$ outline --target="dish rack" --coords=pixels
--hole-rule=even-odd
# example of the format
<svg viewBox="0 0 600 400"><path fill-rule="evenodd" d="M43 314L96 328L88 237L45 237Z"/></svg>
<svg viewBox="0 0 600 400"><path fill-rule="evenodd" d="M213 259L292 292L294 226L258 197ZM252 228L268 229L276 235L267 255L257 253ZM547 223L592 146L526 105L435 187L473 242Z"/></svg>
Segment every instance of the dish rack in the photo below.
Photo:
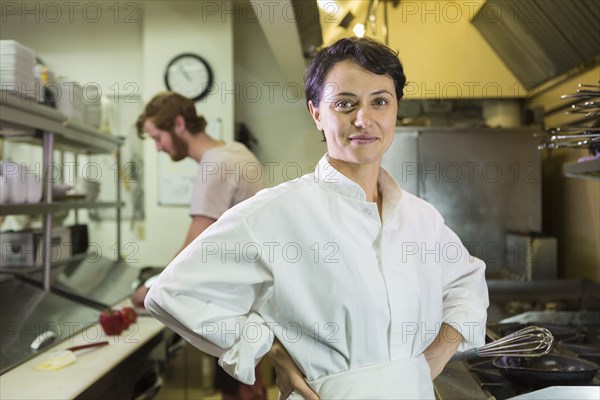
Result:
<svg viewBox="0 0 600 400"><path fill-rule="evenodd" d="M570 101L556 109L548 112L547 114L566 109L565 114L580 115L582 117L562 126L547 128L542 135L542 142L537 149L587 149L591 155L580 158L577 162L564 164L564 172L566 176L587 179L600 180L600 81L599 84L579 84L575 93L562 95L561 99Z"/></svg>

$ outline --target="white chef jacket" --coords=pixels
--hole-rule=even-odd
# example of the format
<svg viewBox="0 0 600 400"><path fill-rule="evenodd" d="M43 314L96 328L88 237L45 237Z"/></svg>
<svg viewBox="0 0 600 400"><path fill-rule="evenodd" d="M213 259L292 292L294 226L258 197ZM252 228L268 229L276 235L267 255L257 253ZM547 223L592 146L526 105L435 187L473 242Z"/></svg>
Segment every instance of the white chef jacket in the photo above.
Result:
<svg viewBox="0 0 600 400"><path fill-rule="evenodd" d="M219 363L230 374L246 384L254 381L254 367L270 348L275 336L281 341L318 394L324 378L342 376L340 383L357 382L362 371L381 370L364 376L379 377L379 381L362 381L363 392L356 396L382 397L404 394L408 397L430 397L433 393L428 368L422 353L435 338L443 321L450 324L463 335L460 351L483 344L488 301L483 262L470 256L458 238L445 224L439 213L428 203L404 191L384 169L379 170L378 185L383 195L382 222L375 203L366 201L366 195L360 186L333 168L324 155L314 173L263 191L229 210L176 257L160 276L146 298L146 307L153 315L201 350L220 358ZM386 375L386 365L407 365ZM424 380L430 387L412 392L406 388L422 385ZM326 393L331 397L348 397L332 389ZM404 390L391 392L387 387L398 386L401 381Z"/></svg>

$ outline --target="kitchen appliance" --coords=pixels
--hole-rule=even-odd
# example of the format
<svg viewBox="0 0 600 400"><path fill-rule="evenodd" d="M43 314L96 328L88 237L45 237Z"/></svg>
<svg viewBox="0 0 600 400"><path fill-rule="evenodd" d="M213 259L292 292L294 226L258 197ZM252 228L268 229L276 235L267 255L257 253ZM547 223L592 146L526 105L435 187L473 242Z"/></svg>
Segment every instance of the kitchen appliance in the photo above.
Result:
<svg viewBox="0 0 600 400"><path fill-rule="evenodd" d="M453 128L397 127L394 141L382 159L382 166L395 178L401 188L427 201L436 207L449 227L457 234L471 255L483 260L486 264L486 277L500 277L505 260L504 251L507 232L536 232L542 230L541 154L537 149L540 139L534 136L535 130L527 128L508 129L475 128L463 129Z"/></svg>
<svg viewBox="0 0 600 400"><path fill-rule="evenodd" d="M477 11L470 21L520 82L527 88L532 88L584 65L593 65L600 53L600 43L597 28L600 24L600 2L592 0L564 1L553 1L533 0L529 1L487 0Z"/></svg>
<svg viewBox="0 0 600 400"><path fill-rule="evenodd" d="M52 230L52 235L49 248L44 249L44 244L42 238L42 231L38 230L32 230L13 232L2 232L0 235L0 247L1 251L0 264L0 269L20 269L38 267L43 266L43 250L49 251L49 256L52 263L59 263L69 260L71 256L70 239L70 233L67 227L57 227Z"/></svg>
<svg viewBox="0 0 600 400"><path fill-rule="evenodd" d="M506 237L505 258L505 265L502 270L503 277L510 279L522 280L557 279L557 241L555 237L546 236L542 234L531 233L527 234L519 233L507 233Z"/></svg>
<svg viewBox="0 0 600 400"><path fill-rule="evenodd" d="M468 364L468 369L472 373L471 378L475 379L484 391L499 400L509 398L552 386L596 386L600 389L600 376L598 376L598 365L563 350L560 346L556 346L552 353L536 359L521 359L510 357L503 357ZM588 313L587 317L578 319L572 318L570 322L578 324L560 325L554 325L565 333L570 330L572 336L585 335L585 342L591 346L598 345L600 322L600 312ZM487 335L491 339L500 335L508 330L515 329L515 323L500 323L488 326ZM544 320L553 312L545 312L540 314L540 319ZM574 315L578 312L570 312Z"/></svg>
<svg viewBox="0 0 600 400"><path fill-rule="evenodd" d="M540 326L550 330L555 338L553 349L549 354L532 360L539 360L542 364L554 363L554 369L565 368L579 369L582 374L587 374L594 366L584 361L594 361L585 356L600 351L600 284L589 281L548 280L540 281L518 281L494 280L488 282L490 297L490 306L488 313L487 340L492 341L530 325ZM494 366L494 357L486 360L479 360L448 363L442 374L434 380L436 398L441 400L456 399L488 400L521 399L597 399L600 392L600 374L596 373L587 383L574 377L569 383L552 381L552 372L540 379L533 377L528 378L528 387L506 378L498 367L503 367L499 360ZM572 351L567 347L575 342L589 351ZM514 303L529 304L527 312L522 312L523 308L514 308ZM548 378L544 383L538 381Z"/></svg>
<svg viewBox="0 0 600 400"><path fill-rule="evenodd" d="M73 225L68 227L70 234L71 251L71 255L74 256L86 253L88 249L89 243L89 238L88 229L87 225L83 224L79 224L77 225Z"/></svg>

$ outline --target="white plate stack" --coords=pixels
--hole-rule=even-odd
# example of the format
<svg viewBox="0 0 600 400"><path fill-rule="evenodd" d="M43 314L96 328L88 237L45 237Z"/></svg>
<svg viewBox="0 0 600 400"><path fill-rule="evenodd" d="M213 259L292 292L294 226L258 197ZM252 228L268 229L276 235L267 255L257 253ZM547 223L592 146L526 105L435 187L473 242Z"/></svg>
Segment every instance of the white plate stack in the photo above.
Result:
<svg viewBox="0 0 600 400"><path fill-rule="evenodd" d="M77 82L74 82L59 80L58 83L59 88L56 103L56 108L64 114L69 119L84 122L84 112L83 89Z"/></svg>
<svg viewBox="0 0 600 400"><path fill-rule="evenodd" d="M35 61L36 56L34 51L13 40L0 40L0 89L14 94L19 94L28 98L35 99L39 97L41 89L36 83L34 71Z"/></svg>

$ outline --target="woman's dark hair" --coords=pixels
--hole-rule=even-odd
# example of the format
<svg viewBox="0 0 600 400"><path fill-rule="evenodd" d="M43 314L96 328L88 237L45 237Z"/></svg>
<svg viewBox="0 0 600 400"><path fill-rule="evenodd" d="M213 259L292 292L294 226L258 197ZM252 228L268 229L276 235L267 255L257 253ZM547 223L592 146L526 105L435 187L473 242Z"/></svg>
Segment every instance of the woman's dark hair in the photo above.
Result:
<svg viewBox="0 0 600 400"><path fill-rule="evenodd" d="M151 119L155 126L159 129L173 133L174 130L175 118L180 115L184 120L188 131L192 134L204 133L207 123L204 117L197 115L194 103L193 101L175 92L161 92L154 96L146 106L143 113L139 116L136 125L138 136L142 139L144 134L144 124L147 119Z"/></svg>
<svg viewBox="0 0 600 400"><path fill-rule="evenodd" d="M375 74L389 76L394 82L398 102L403 96L403 91L406 81L402 65L396 52L379 42L369 38L350 37L341 39L331 45L320 50L308 66L304 77L306 101L312 101L314 106L318 106L322 99L325 78L334 65L342 61L350 61Z"/></svg>

